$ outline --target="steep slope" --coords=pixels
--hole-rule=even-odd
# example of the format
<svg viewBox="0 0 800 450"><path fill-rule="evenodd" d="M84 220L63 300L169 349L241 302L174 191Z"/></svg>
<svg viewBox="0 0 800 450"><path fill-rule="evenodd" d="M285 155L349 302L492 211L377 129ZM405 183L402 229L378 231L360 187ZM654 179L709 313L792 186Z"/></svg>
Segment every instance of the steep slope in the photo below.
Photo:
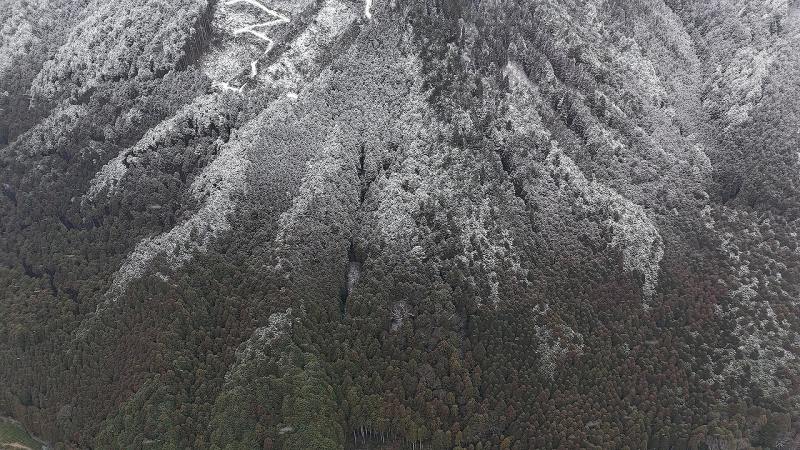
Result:
<svg viewBox="0 0 800 450"><path fill-rule="evenodd" d="M597 0L477 2L240 0L118 3L96 0L72 5L17 2L0 16L0 74L28 73L13 83L0 78L0 178L0 380L0 415L12 416L46 439L76 448L437 448L793 448L800 445L800 297L798 223L798 69L798 4L725 0L707 6L678 0L610 1ZM34 15L64 17L63 23L36 23Z"/></svg>

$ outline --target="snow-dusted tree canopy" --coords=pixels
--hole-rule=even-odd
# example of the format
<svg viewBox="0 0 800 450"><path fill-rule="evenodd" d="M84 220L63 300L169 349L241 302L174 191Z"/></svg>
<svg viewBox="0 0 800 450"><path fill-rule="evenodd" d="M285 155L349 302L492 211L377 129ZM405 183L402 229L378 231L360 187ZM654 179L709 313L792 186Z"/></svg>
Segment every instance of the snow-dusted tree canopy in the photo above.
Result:
<svg viewBox="0 0 800 450"><path fill-rule="evenodd" d="M0 9L0 421L0 447L105 448L514 450L556 448L800 449L800 78L800 3L784 0L503 0L7 0Z"/></svg>

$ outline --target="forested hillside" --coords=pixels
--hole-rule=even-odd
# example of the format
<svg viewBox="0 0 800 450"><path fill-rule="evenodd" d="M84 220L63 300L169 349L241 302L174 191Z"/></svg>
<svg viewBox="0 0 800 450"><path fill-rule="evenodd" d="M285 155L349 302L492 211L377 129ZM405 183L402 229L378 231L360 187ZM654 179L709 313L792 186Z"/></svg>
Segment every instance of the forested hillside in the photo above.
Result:
<svg viewBox="0 0 800 450"><path fill-rule="evenodd" d="M516 450L540 448L800 449L800 4L795 0L76 0L8 0L0 13L0 412L57 449L403 449Z"/></svg>

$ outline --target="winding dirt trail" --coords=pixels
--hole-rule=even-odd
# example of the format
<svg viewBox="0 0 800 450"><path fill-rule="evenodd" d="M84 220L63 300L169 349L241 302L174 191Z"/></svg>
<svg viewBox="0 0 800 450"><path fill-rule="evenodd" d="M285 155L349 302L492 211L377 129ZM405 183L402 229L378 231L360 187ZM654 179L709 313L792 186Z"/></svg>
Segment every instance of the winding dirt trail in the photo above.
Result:
<svg viewBox="0 0 800 450"><path fill-rule="evenodd" d="M232 31L233 35L249 34L267 43L267 47L264 51L264 55L268 54L274 46L274 40L272 39L261 30L277 25L285 24L290 22L289 18L282 14L265 6L257 0L230 0L225 3L225 6L231 6L239 4L249 4L261 10L274 19L233 29ZM251 79L257 75L257 71L258 59L251 61Z"/></svg>
<svg viewBox="0 0 800 450"><path fill-rule="evenodd" d="M285 13L269 7L260 0L227 0L221 3L215 13L215 28L224 38L225 43L216 51L211 53L205 64L205 73L212 79L214 87L222 92L243 93L245 85L259 74L259 62L272 51L276 44L275 38L268 34L268 30L291 22L290 13ZM249 67L249 81L239 79L245 68Z"/></svg>

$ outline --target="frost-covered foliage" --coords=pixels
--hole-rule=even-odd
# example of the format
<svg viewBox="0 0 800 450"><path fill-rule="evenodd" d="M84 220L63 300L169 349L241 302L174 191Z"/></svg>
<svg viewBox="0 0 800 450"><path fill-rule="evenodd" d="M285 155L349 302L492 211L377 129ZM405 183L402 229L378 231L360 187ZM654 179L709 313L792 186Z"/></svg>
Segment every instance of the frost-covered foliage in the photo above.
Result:
<svg viewBox="0 0 800 450"><path fill-rule="evenodd" d="M216 95L200 96L193 102L185 106L173 116L153 127L148 130L143 138L133 146L124 150L101 168L91 181L88 189L84 197L84 201L91 201L103 191L109 196L113 195L131 165L136 165L138 160L145 154L149 152L158 152L159 147L166 146L177 140L206 133L211 129L220 129L227 125L227 120L219 109L217 104L219 100Z"/></svg>
<svg viewBox="0 0 800 450"><path fill-rule="evenodd" d="M270 315L266 325L255 330L249 339L242 343L237 349L235 354L238 365L248 364L261 358L265 358L268 354L272 352L272 347L280 337L284 336L291 331L292 324L298 320L294 316L292 308L288 308L285 312L277 312ZM235 372L238 368L234 365L226 376L230 382Z"/></svg>
<svg viewBox="0 0 800 450"><path fill-rule="evenodd" d="M567 191L569 196L575 198L574 206L579 209L584 209L590 214L600 214L607 217L606 223L613 231L612 245L617 246L622 250L624 270L641 272L644 277L643 291L645 304L651 299L657 285L659 272L659 264L664 254L663 243L657 228L640 206L636 205L613 190L601 184L587 180L570 158L556 149L548 155L547 163L552 174L564 180L560 188Z"/></svg>
<svg viewBox="0 0 800 450"><path fill-rule="evenodd" d="M197 177L190 186L191 195L203 206L186 220L166 233L139 242L115 274L108 294L113 302L118 297L132 280L142 276L153 259L160 255L166 256L170 262L172 269L179 268L189 260L195 252L204 252L213 240L230 229L229 215L234 213L236 206L235 197L245 191L244 180L248 164L243 143L234 139L226 143L219 142L219 154Z"/></svg>
<svg viewBox="0 0 800 450"><path fill-rule="evenodd" d="M157 78L176 67L186 57L193 40L204 39L202 22L209 4L204 0L184 0L173 2L165 2L158 0L132 0L127 2L101 1L94 2L92 13L76 25L65 44L60 47L51 61L47 61L31 87L31 95L52 98L62 93L81 96L106 81L140 77L144 79Z"/></svg>
<svg viewBox="0 0 800 450"><path fill-rule="evenodd" d="M798 4L786 0L720 0L708 4L686 0L439 0L13 1L0 10L0 395L0 414L17 418L60 448L334 449L721 448L799 448L800 286L798 108Z"/></svg>
<svg viewBox="0 0 800 450"><path fill-rule="evenodd" d="M723 371L715 371L715 378L726 382L745 373L769 398L789 400L795 407L800 406L800 397L794 393L787 379L780 377L781 372L797 373L800 355L791 350L800 340L797 317L784 312L800 308L800 287L797 271L792 269L800 262L800 247L791 241L797 237L796 223L776 221L767 216L752 214L722 207L706 211L706 227L720 234L720 253L728 259L735 276L728 287L731 303L719 308L716 312L720 319L734 323L733 333L739 338L738 345L721 350L717 362L725 365Z"/></svg>
<svg viewBox="0 0 800 450"><path fill-rule="evenodd" d="M320 286L326 284L327 273L345 270L342 276L347 278L347 285L341 287L344 295L348 295L354 287L358 274L353 272L358 270L354 263L343 267L340 257L348 251L354 225L353 216L358 207L358 191L354 188L358 185L354 169L354 154L342 145L340 132L332 128L326 140L308 162L303 179L290 208L279 216L277 233L273 245L275 261L271 269L292 278L322 276L316 283ZM297 255L314 255L313 262L299 263ZM315 236L328 234L331 239L327 242L318 242Z"/></svg>
<svg viewBox="0 0 800 450"><path fill-rule="evenodd" d="M12 73L14 66L18 66L26 58L38 59L45 55L48 49L61 44L65 34L76 21L85 15L87 6L92 2L88 0L11 0L4 5L0 15L0 80L6 80Z"/></svg>
<svg viewBox="0 0 800 450"><path fill-rule="evenodd" d="M132 280L142 277L153 260L160 255L166 255L173 269L180 267L191 259L193 253L205 251L210 243L222 233L229 230L228 216L235 211L236 205L234 198L237 193L244 193L244 177L248 170L248 163L246 146L257 136L267 117L279 110L267 109L253 119L238 132L242 141L218 142L219 154L193 181L189 190L196 201L200 203L200 209L174 228L155 237L148 237L139 242L115 274L109 294L111 299L118 297ZM83 200L91 202L100 192L106 192L111 196L132 165L137 165L143 156L159 158L159 147L171 145L181 139L185 141L230 126L231 117L222 112L220 95L214 94L200 97L174 115L148 131L146 135L132 147L123 151L108 163L95 175ZM322 29L327 31L331 25L336 24L339 33L347 23L330 19L324 7L320 13L328 22L321 23ZM301 52L282 57L285 64L298 65L295 59L308 57L308 53ZM297 90L302 79L295 79L293 88ZM340 5L340 10L349 11L346 7ZM320 51L318 43L314 51ZM335 38L335 34L326 39Z"/></svg>
<svg viewBox="0 0 800 450"><path fill-rule="evenodd" d="M221 35L222 43L202 59L203 70L221 90L241 93L243 86L253 83L285 89L288 96L296 96L303 84L320 73L320 60L326 51L358 16L351 5L337 1L327 1L316 7L307 1L284 4L279 2L274 6L258 0L235 0L224 2L216 9L212 24L217 33ZM297 25L291 21L293 17L298 21L307 24L297 36L292 35L286 31ZM306 18L307 10L316 8L312 17ZM293 36L289 42L282 41Z"/></svg>
<svg viewBox="0 0 800 450"><path fill-rule="evenodd" d="M11 143L12 152L16 154L18 158L30 157L35 154L44 155L52 154L67 142L69 136L77 132L77 128L82 123L89 111L87 107L80 105L69 105L65 107L57 109L37 125ZM53 130L59 130L55 134Z"/></svg>
<svg viewBox="0 0 800 450"><path fill-rule="evenodd" d="M297 327L298 315L303 316L304 310L297 313L291 308L283 312L276 312L269 317L267 325L254 331L253 335L236 350L236 358L225 378L225 383L214 405L211 418L215 430L211 438L213 447L238 446L245 448L278 445L284 448L304 448L337 449L344 433L336 420L336 406L330 381L319 361L313 354L303 352L289 333ZM266 419L269 428L265 430L261 426ZM241 409L242 402L248 403L249 407ZM280 416L274 415L278 410L284 412Z"/></svg>
<svg viewBox="0 0 800 450"><path fill-rule="evenodd" d="M572 352L573 356L580 356L584 349L583 336L559 320L558 316L550 314L550 306L546 304L542 307L537 306L533 311L532 317L534 324L534 328L538 342L537 349L537 355L540 359L539 370L543 375L552 380L557 366L563 362L567 354Z"/></svg>
<svg viewBox="0 0 800 450"><path fill-rule="evenodd" d="M759 2L738 0L715 3L707 9L686 1L672 7L681 14L685 23L691 23L691 35L705 64L700 68L706 77L701 89L702 111L710 121L712 142L709 148L720 196L724 202L732 201L794 217L798 216L797 182L791 181L798 168L794 156L799 137L784 130L797 128L797 120L792 101L787 96L797 96L797 78L800 68L797 53L800 43L800 9L796 3L783 0Z"/></svg>
<svg viewBox="0 0 800 450"><path fill-rule="evenodd" d="M28 7L27 3L22 1L14 1L7 5L3 13L6 17L2 17L0 32L0 79L6 78L15 61L19 59L25 54L26 50L38 44L40 40L36 35L32 16L44 9L43 5L36 5L32 8Z"/></svg>
<svg viewBox="0 0 800 450"><path fill-rule="evenodd" d="M355 11L346 3L336 0L326 0L312 22L291 44L290 48L274 63L257 75L259 81L268 85L280 86L290 92L296 92L302 87L302 83L315 73L319 73L319 58L323 56L323 50L345 31L350 24L358 17Z"/></svg>
<svg viewBox="0 0 800 450"><path fill-rule="evenodd" d="M704 103L705 108L721 113L725 125L729 127L740 125L750 118L750 112L762 99L764 82L772 76L782 77L775 62L781 53L791 52L800 42L799 12L797 6L786 0L773 0L761 2L741 0L717 2L707 7L688 5L677 10L685 14L696 14L696 28L692 31L706 57L710 59L707 69L709 73L709 81L705 86L707 98Z"/></svg>
<svg viewBox="0 0 800 450"><path fill-rule="evenodd" d="M643 208L596 180L588 180L576 163L561 150L544 129L542 121L534 108L542 103L541 95L515 63L510 63L506 70L511 86L511 99L509 109L509 118L515 126L515 132L534 140L545 140L545 146L551 146L543 163L519 161L519 165L532 164L538 167L538 171L557 179L557 191L546 195L560 196L567 199L567 204L576 214L602 217L603 225L612 231L611 244L622 251L624 270L638 272L643 275L644 304L652 298L657 284L661 260L664 253L663 242L657 228ZM602 145L615 146L623 145L608 138L609 131L603 130L606 134ZM554 210L547 213L559 215L564 213Z"/></svg>

